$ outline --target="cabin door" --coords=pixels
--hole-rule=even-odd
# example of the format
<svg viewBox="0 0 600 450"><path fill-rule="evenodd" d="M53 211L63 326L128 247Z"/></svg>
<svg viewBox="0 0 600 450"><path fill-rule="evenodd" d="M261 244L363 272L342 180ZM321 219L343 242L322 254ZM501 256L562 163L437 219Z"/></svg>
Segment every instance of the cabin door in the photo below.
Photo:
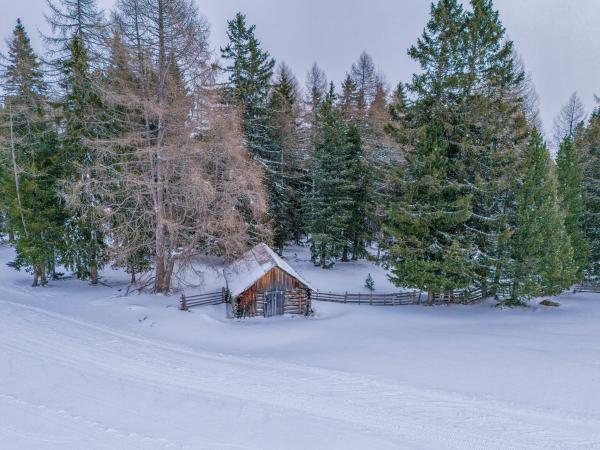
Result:
<svg viewBox="0 0 600 450"><path fill-rule="evenodd" d="M265 310L264 308L265 317L271 317L284 314L285 292L281 291L274 291L265 293Z"/></svg>

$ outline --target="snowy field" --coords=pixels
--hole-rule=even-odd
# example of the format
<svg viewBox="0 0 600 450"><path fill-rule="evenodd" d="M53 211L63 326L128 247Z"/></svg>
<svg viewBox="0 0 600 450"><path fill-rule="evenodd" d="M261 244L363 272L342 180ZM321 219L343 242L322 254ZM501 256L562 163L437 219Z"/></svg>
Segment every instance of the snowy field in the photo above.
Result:
<svg viewBox="0 0 600 450"><path fill-rule="evenodd" d="M184 312L177 311L177 297L120 296L127 277L111 271L105 274L106 286L92 287L70 278L41 289L30 288L30 277L6 267L13 251L0 245L0 449L119 449L511 449L600 449L600 295L560 296L561 309L499 310L488 304L474 306L386 308L316 304L316 318L281 318L240 321L226 320L223 306ZM321 290L359 290L370 271L380 292L391 290L381 269L364 262L352 263L323 273L309 266L300 249L288 251L290 263Z"/></svg>

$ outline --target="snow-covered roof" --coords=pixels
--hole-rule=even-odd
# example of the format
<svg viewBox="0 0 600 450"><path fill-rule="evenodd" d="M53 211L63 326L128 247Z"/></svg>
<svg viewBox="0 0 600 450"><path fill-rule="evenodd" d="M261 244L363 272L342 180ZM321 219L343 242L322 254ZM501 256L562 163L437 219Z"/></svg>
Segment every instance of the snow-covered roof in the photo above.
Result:
<svg viewBox="0 0 600 450"><path fill-rule="evenodd" d="M309 289L314 290L308 281L302 278L294 269L266 244L261 243L246 253L240 258L228 266L224 271L224 273L232 298L236 298L243 293L257 281L274 268L277 267L296 279Z"/></svg>

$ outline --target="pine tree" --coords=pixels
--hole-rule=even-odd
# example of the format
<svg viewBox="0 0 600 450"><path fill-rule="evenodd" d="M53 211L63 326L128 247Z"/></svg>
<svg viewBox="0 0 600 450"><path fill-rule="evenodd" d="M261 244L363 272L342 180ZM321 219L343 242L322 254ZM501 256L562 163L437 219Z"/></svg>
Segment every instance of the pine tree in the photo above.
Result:
<svg viewBox="0 0 600 450"><path fill-rule="evenodd" d="M584 272L588 266L588 246L583 234L584 195L583 188L583 172L577 148L574 141L571 137L567 136L563 140L560 146L557 156L557 170L561 203L565 216L565 226L574 254L574 261L576 269L576 276L579 281L583 280Z"/></svg>
<svg viewBox="0 0 600 450"><path fill-rule="evenodd" d="M455 110L459 115L459 131L453 139L459 143L460 162L457 166L457 176L471 189L473 213L465 228L465 236L474 246L475 284L485 286L493 292L503 264L501 242L506 233L510 233L508 222L511 208L510 192L517 162L516 156L526 143L527 125L522 96L516 94L524 81L524 72L515 64L513 43L505 38L506 32L494 7L492 0L471 0L472 11L465 13L464 73L460 78L460 97L456 100Z"/></svg>
<svg viewBox="0 0 600 450"><path fill-rule="evenodd" d="M469 200L467 220L452 231L453 245L462 248L468 256L470 284L482 285L491 290L498 279L506 254L501 244L510 231L508 219L511 212L510 191L517 155L524 143L528 125L523 92L524 75L515 62L512 42L505 38L505 31L491 0L471 0L471 11L465 11L457 0L440 0L432 6L431 19L419 42L409 50L409 55L421 65L422 73L415 75L408 89L416 100L407 105L405 98L399 101L404 104L399 112L392 108L392 117L400 125L388 130L409 153L417 152L427 136L444 149L447 162L445 173L449 183L456 186ZM411 158L407 158L407 164L411 165Z"/></svg>
<svg viewBox="0 0 600 450"><path fill-rule="evenodd" d="M406 162L395 170L395 189L390 203L389 218L385 228L391 241L387 256L395 285L415 287L427 291L429 303L433 301L433 295L469 286L473 279L471 254L475 253L472 245L465 237L465 225L472 217L472 197L469 187L457 173L461 156L460 139L455 134L462 120L455 101L460 86L459 82L465 70L464 45L465 13L457 0L441 0L432 6L431 18L418 43L409 50L409 55L421 65L422 73L415 75L408 88L416 99L399 114L395 113L396 123L387 129L400 143L407 146Z"/></svg>
<svg viewBox="0 0 600 450"><path fill-rule="evenodd" d="M270 214L273 220L274 243L276 248L281 252L285 244L291 239L298 243L305 230L304 218L302 214L304 200L308 184L306 163L303 159L303 135L301 127L300 92L295 78L291 71L286 65L282 63L272 89L269 105L269 139L274 153L279 154L278 172L275 178L277 182L271 195L271 210Z"/></svg>
<svg viewBox="0 0 600 450"><path fill-rule="evenodd" d="M350 165L347 180L351 187L351 193L352 201L349 207L350 215L348 226L345 234L353 260L367 256L367 243L372 239L372 231L370 227L370 221L374 214L372 182L371 170L364 155L362 142L358 128L354 125L350 125L347 132ZM343 261L348 259L348 250L345 246L342 258Z"/></svg>
<svg viewBox="0 0 600 450"><path fill-rule="evenodd" d="M350 182L350 169L351 165L350 148L348 137L348 128L341 114L334 105L336 97L333 83L331 83L329 92L323 103L319 116L319 127L312 170L314 179L314 185L311 195L310 235L312 258L315 263L324 268L330 267L349 244L345 236L351 215L353 186Z"/></svg>
<svg viewBox="0 0 600 450"><path fill-rule="evenodd" d="M226 100L239 106L242 112L242 128L248 149L253 157L262 167L265 173L265 182L270 200L269 215L275 222L275 228L284 228L284 224L276 223L285 207L285 199L282 187L279 183L281 156L280 149L274 147L270 139L269 108L269 97L275 62L267 51L262 50L260 41L255 36L255 25L248 26L244 15L238 13L228 24L227 34L229 42L221 51L222 58L230 64L225 68L228 78L226 89ZM263 235L248 236L251 242L263 240Z"/></svg>
<svg viewBox="0 0 600 450"><path fill-rule="evenodd" d="M60 163L57 150L57 137L53 126L48 103L47 89L40 64L32 49L29 38L19 19L8 44L7 64L2 74L2 89L4 93L2 155L3 165L6 169L2 171L1 194L6 209L8 229L14 234L17 257L10 264L17 269L25 268L34 275L34 286L46 284L48 273L53 275L63 218L61 204L57 189L57 181L60 176Z"/></svg>
<svg viewBox="0 0 600 450"><path fill-rule="evenodd" d="M244 15L238 13L234 19L228 22L227 34L229 41L228 45L221 49L222 58L230 63L224 70L228 74L227 93L229 99L240 104L243 112L242 124L250 152L264 168L271 175L277 172L278 160L278 154L271 153L270 144L268 136L268 105L274 66L275 62L266 51L262 50L260 41L255 36L255 25L248 26Z"/></svg>
<svg viewBox="0 0 600 450"><path fill-rule="evenodd" d="M584 155L583 169L584 171L584 204L583 229L589 252L589 266L587 270L587 277L596 281L600 275L600 111L596 110L592 115L586 128L578 139L578 145L583 149Z"/></svg>
<svg viewBox="0 0 600 450"><path fill-rule="evenodd" d="M98 270L106 263L105 252L106 247L102 230L103 223L97 209L101 202L93 192L81 188L81 180L94 178L92 167L96 156L94 150L85 142L107 137L107 118L104 114L101 97L90 70L87 51L79 37L75 35L72 39L69 57L61 62L63 77L61 84L63 92L63 98L60 104L63 122L63 131L61 135L63 164L65 164L65 182L71 215L66 223L63 263L82 279L90 279L92 284L98 284Z"/></svg>
<svg viewBox="0 0 600 450"><path fill-rule="evenodd" d="M564 216L560 208L558 193L558 183L548 150L539 133L534 130L522 157L521 168L516 187L516 207L514 221L514 233L510 240L512 267L510 276L512 280L511 299L515 302L533 297L559 294L575 281L576 269L573 260L573 250L565 227Z"/></svg>

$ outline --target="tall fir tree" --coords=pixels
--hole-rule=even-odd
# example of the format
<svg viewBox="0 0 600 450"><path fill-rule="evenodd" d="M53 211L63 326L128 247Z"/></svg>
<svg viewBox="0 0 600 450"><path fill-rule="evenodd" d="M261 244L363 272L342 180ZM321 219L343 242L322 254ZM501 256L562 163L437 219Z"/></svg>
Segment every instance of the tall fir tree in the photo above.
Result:
<svg viewBox="0 0 600 450"><path fill-rule="evenodd" d="M573 251L577 279L581 281L588 266L588 246L583 233L584 215L584 199L583 170L578 150L572 137L566 136L560 145L557 157L557 170L561 203L565 216L565 226Z"/></svg>
<svg viewBox="0 0 600 450"><path fill-rule="evenodd" d="M348 178L351 188L350 218L345 234L348 243L342 254L342 260L348 260L348 253L351 253L352 261L367 256L367 245L372 239L371 219L374 214L372 179L371 169L365 157L360 133L356 125L350 125L347 132L347 137L349 149L349 160L350 164Z"/></svg>
<svg viewBox="0 0 600 450"><path fill-rule="evenodd" d="M587 277L592 280L597 281L600 277L600 112L597 108L590 118L588 125L578 138L578 145L582 149L584 156L583 172L584 178L583 182L584 186L584 204L583 229L589 252L589 265L587 269Z"/></svg>
<svg viewBox="0 0 600 450"><path fill-rule="evenodd" d="M528 132L524 100L520 95L524 74L515 63L512 41L505 39L505 30L491 0L471 0L471 10L464 10L457 0L440 0L432 6L430 21L418 43L409 50L409 55L421 64L421 73L414 76L408 88L414 101L404 105L400 114L392 110L394 120L400 126L387 128L409 152L418 153L425 136L434 137L431 142L444 149L447 160L446 181L460 189L469 201L468 209L470 213L463 223L452 231L453 245L462 249L468 260L470 284L477 284L493 292L506 254L501 244L510 232L508 221L511 212L510 191L518 154ZM414 158L407 158L407 165L413 164ZM430 127L434 132L425 132Z"/></svg>
<svg viewBox="0 0 600 450"><path fill-rule="evenodd" d="M276 229L285 226L276 222L280 217L279 211L285 209L285 201L279 181L281 157L279 149L274 147L270 139L269 106L269 97L275 62L268 52L261 49L261 43L255 35L255 25L249 26L246 22L246 17L239 12L228 24L227 30L228 44L220 50L222 57L228 64L225 68L228 78L226 89L226 100L234 103L241 107L242 115L242 128L250 154L264 168L266 185L270 200L269 215ZM262 240L262 236L249 236L249 240Z"/></svg>
<svg viewBox="0 0 600 450"><path fill-rule="evenodd" d="M69 57L61 62L63 96L60 106L63 124L61 136L62 148L62 157L65 168L64 191L69 198L70 216L65 225L65 245L63 255L63 263L72 270L81 279L89 279L93 285L98 283L98 270L106 263L105 252L106 248L102 226L102 219L97 210L100 202L96 195L89 190L81 189L81 180L94 178L93 168L95 156L93 148L86 142L108 136L106 132L107 118L104 112L100 93L89 67L87 50L77 34L72 38Z"/></svg>
<svg viewBox="0 0 600 450"><path fill-rule="evenodd" d="M34 277L33 285L46 284L48 274L53 274L57 257L63 219L61 203L57 190L57 181L61 175L60 161L57 150L57 138L49 106L47 90L41 66L31 46L29 38L19 19L8 44L7 65L2 73L3 109L2 161L4 167L0 189L7 215L6 219L9 230L15 235L16 259L10 264L17 269L23 268L32 273Z"/></svg>
<svg viewBox="0 0 600 450"><path fill-rule="evenodd" d="M396 169L396 184L390 204L389 218L385 228L391 241L387 256L393 275L393 282L399 286L412 286L428 292L428 300L432 303L434 295L469 286L472 282L472 257L474 249L466 238L465 225L472 217L472 197L469 187L457 173L461 156L460 140L454 135L460 128L461 118L455 102L461 87L460 81L465 70L464 47L465 13L457 0L441 0L431 7L431 18L417 44L409 50L409 55L420 64L422 72L413 76L413 81L408 87L415 100L394 115L397 120L388 130L406 148L405 163Z"/></svg>
<svg viewBox="0 0 600 450"><path fill-rule="evenodd" d="M280 253L288 241L293 240L298 243L305 230L306 225L302 212L304 207L303 203L308 185L306 162L304 158L304 134L302 128L302 117L299 88L295 77L287 65L282 64L278 71L277 77L273 85L269 105L269 138L273 153L279 154L279 161L277 178L271 201L276 208L272 208L274 243Z"/></svg>
<svg viewBox="0 0 600 450"><path fill-rule="evenodd" d="M539 133L534 130L522 157L520 172L515 186L516 202L514 221L514 232L510 240L512 272L506 278L511 279L511 301L517 301L539 296L559 294L574 282L577 270L573 260L573 251L565 225L565 218L560 207L558 192L558 181L548 150Z"/></svg>
<svg viewBox="0 0 600 450"><path fill-rule="evenodd" d="M331 267L335 259L340 257L348 245L346 233L351 216L353 187L350 181L351 159L347 125L335 104L336 96L332 82L329 91L321 107L318 123L318 133L312 170L314 179L314 185L311 193L310 204L311 209L309 230L310 234L312 259L318 265L324 268Z"/></svg>

